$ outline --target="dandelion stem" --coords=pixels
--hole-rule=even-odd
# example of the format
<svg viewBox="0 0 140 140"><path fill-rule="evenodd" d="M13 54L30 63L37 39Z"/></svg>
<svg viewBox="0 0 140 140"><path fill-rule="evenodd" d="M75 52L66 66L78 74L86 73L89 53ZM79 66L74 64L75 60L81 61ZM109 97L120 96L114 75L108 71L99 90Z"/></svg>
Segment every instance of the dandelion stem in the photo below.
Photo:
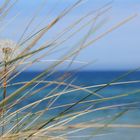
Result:
<svg viewBox="0 0 140 140"><path fill-rule="evenodd" d="M6 76L7 72L7 65L5 61L4 68L4 75L3 88L3 101L6 97L7 89L7 74ZM4 133L4 126L5 128L4 123L4 118L5 106L5 102L3 103L2 116L3 120L2 131L2 136Z"/></svg>
<svg viewBox="0 0 140 140"><path fill-rule="evenodd" d="M3 72L4 76L3 81L3 100L5 100L7 92L7 62L9 57L11 53L11 49L9 48L3 48L4 60L4 68ZM5 109L5 102L3 102L2 115L3 120L2 131L2 136L4 133L4 126L5 128L4 124L4 119L5 121L4 116L4 114L6 110Z"/></svg>

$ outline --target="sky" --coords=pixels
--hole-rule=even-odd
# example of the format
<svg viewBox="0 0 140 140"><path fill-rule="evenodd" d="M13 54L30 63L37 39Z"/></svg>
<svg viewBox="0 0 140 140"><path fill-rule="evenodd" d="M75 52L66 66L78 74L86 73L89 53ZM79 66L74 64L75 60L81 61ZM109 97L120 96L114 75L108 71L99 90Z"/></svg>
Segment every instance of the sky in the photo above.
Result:
<svg viewBox="0 0 140 140"><path fill-rule="evenodd" d="M108 14L103 15L97 24L104 20L104 23L99 30L95 32L92 36L94 38L108 30L111 27L116 24L128 17L134 14L139 15L134 19L127 23L118 29L112 32L96 42L80 53L77 57L76 61L89 62L94 62L84 68L87 70L121 70L132 69L136 68L140 66L140 33L140 0L113 0L111 6L112 6L111 10L106 13ZM36 11L36 8L39 12L38 15L29 31L29 33L35 30L38 24L40 28L44 26L55 17L66 7L77 1L75 0L38 0L40 1L34 0L20 0L13 8L9 15L4 22L4 27L0 29L1 33L0 34L0 38L3 39L8 38L17 41L25 28L30 19ZM74 10L70 13L52 30L41 40L42 42L47 40L49 41L53 39L62 29L74 21L74 20L79 18L91 10L97 9L101 7L111 1L107 0L83 0L84 2ZM89 27L72 39L73 44L70 42L65 43L62 48L66 47L68 48L72 45L76 44L76 41L84 35L89 28ZM59 54L55 54L46 58L51 60L54 59L58 59L60 55L71 49L64 49L62 53L62 49ZM45 64L38 64L32 67L35 70L39 70L43 67L45 67ZM74 68L80 66L80 64L76 63L71 67ZM65 64L59 69L63 69L66 64ZM43 5L40 9L38 8ZM3 2L1 0L0 4Z"/></svg>

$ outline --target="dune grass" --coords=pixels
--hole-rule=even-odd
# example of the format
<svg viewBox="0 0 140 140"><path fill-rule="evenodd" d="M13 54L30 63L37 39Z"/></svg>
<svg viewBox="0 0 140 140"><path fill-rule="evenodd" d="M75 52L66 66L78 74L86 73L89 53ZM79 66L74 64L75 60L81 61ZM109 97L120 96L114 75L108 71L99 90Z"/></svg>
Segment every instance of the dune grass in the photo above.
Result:
<svg viewBox="0 0 140 140"><path fill-rule="evenodd" d="M60 140L81 138L82 139L90 139L98 135L104 135L102 131L107 128L140 128L140 125L130 124L114 124L115 121L131 109L131 106L138 104L139 102L124 103L112 105L107 105L99 107L94 106L99 103L102 104L105 102L140 93L140 90L137 90L116 95L109 97L105 97L100 94L106 87L118 85L139 83L140 81L125 81L121 82L119 81L128 75L140 69L140 68L137 68L121 75L108 83L104 83L99 85L85 86L87 85L76 85L74 81L76 80L75 74L76 72L89 65L89 62L82 62L77 60L77 56L87 47L92 47L96 41L100 41L104 37L125 24L137 16L136 14L130 16L116 24L97 36L91 36L94 34L107 22L102 20L100 23L96 24L97 21L111 9L111 2L106 4L100 8L91 11L80 17L73 22L68 24L62 31L58 31L58 34L50 41L46 40L43 44L39 46L38 43L43 37L45 35L66 16L75 9L77 9L84 4L82 0L77 0L77 1L60 12L57 17L53 19L50 23L43 27L38 26L35 31L28 32L37 16L43 5L39 7L31 18L25 29L19 38L15 47L9 46L13 54L16 50L20 50L15 57L10 57L9 53L7 62L1 58L0 68L1 74L1 84L0 88L2 97L0 103L0 112L1 116L0 121L0 125L1 129L0 134L0 139L11 140L27 140L31 139L36 140L43 140L49 139ZM42 63L42 60L48 67L42 72L29 81L12 82L16 79L25 71L29 68L38 63ZM49 66L45 57L57 53L63 49L61 46L76 36L78 37L78 33L86 29L87 31L75 44L71 43L71 50L60 56L59 60L53 60ZM76 119L87 115L94 112L98 112L117 108L122 106L122 110L115 114L108 116L102 116L102 118L98 118L91 120L72 123ZM64 62L68 63L66 70L69 70L73 63L77 62L81 64L79 68L75 69L75 73L72 72L66 71L60 74L57 78L50 80L47 79L57 73L57 67L62 65ZM0 8L0 20L3 20L18 2L17 0L13 1L6 0ZM68 98L69 102L64 104L56 105L55 104L60 98L64 98L73 93L77 94L77 90L86 94L75 102ZM73 136L71 135L90 128L94 128L90 135L85 135ZM40 95L40 93L44 93L44 97L36 99L32 102L27 103L29 97L31 99ZM14 86L17 89L9 94L9 89ZM1 55L8 55L3 51L1 51ZM6 44L4 44L0 49L5 49ZM38 109L42 104L43 102L44 104L43 108ZM25 103L21 107L21 103ZM94 99L89 98L94 96Z"/></svg>

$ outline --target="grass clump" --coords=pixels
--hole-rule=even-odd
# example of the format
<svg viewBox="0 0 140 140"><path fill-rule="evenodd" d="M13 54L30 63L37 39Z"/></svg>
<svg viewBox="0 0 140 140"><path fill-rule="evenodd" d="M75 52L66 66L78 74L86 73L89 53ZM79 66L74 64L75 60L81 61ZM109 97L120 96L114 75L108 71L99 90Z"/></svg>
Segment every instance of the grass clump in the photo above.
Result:
<svg viewBox="0 0 140 140"><path fill-rule="evenodd" d="M35 30L28 31L32 28L35 19L37 18L38 12L42 9L42 5L37 10L26 26L17 43L10 40L0 40L1 61L0 65L1 77L1 90L0 113L1 114L0 123L1 130L0 133L0 139L15 140L21 139L26 140L30 139L37 140L41 139L48 140L54 139L54 140L77 139L77 138L88 139L92 138L97 135L102 135L105 128L118 128L120 127L139 128L138 125L123 124L125 125L117 124L113 124L116 120L129 111L129 107L138 104L138 102L111 104L107 105L103 103L113 101L121 98L139 93L139 90L124 93L108 97L104 97L104 95L100 94L106 87L125 84L137 83L140 81L126 81L120 82L121 79L134 72L140 68L138 68L121 75L110 82L104 84L88 86L76 84L75 73L90 64L76 59L82 50L93 45L97 41L101 39L124 24L136 17L135 14L123 20L97 36L93 36L104 24L103 20L97 24L95 23L106 13L111 9L111 3L108 3L102 7L96 10L92 10L81 16L81 17L70 23L60 31L58 33L51 41L45 41L45 43L40 42L46 34L48 34L71 12L84 4L82 0L78 0L64 8L58 15L43 27L37 26ZM25 81L19 81L19 78L22 73L37 63L44 63L48 66L43 71L29 80ZM4 20L19 1L11 1L7 0L1 5L0 12L0 20ZM118 109L118 107L124 108L122 110L108 116L104 116L90 119L83 120L78 118L86 117L91 114L113 109ZM63 49L63 45L68 51L64 54L60 53L59 59L52 61L45 58L51 55L58 54ZM74 63L79 63L83 65L73 71L75 72L68 71L73 64ZM62 67L64 62L69 64L66 67L66 71L58 73L57 71L58 67ZM80 132L89 129L93 131L90 134L82 136ZM68 42L73 40L74 43L69 44L71 48L65 46ZM83 30L85 31L81 38L78 41L79 35ZM77 100L73 100L75 97L75 93L81 97ZM78 42L74 42L76 36ZM63 99L66 102L59 102ZM10 89L14 87L14 91ZM51 64L47 63L51 62Z"/></svg>

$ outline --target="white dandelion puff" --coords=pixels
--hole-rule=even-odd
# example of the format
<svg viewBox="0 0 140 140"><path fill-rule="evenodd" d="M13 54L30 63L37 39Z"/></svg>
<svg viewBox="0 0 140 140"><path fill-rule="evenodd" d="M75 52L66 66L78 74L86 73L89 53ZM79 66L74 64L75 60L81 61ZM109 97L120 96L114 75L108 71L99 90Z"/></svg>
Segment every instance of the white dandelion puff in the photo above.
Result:
<svg viewBox="0 0 140 140"><path fill-rule="evenodd" d="M13 41L8 39L3 39L5 40L0 40L0 62L7 62L17 57L20 53L18 44Z"/></svg>

